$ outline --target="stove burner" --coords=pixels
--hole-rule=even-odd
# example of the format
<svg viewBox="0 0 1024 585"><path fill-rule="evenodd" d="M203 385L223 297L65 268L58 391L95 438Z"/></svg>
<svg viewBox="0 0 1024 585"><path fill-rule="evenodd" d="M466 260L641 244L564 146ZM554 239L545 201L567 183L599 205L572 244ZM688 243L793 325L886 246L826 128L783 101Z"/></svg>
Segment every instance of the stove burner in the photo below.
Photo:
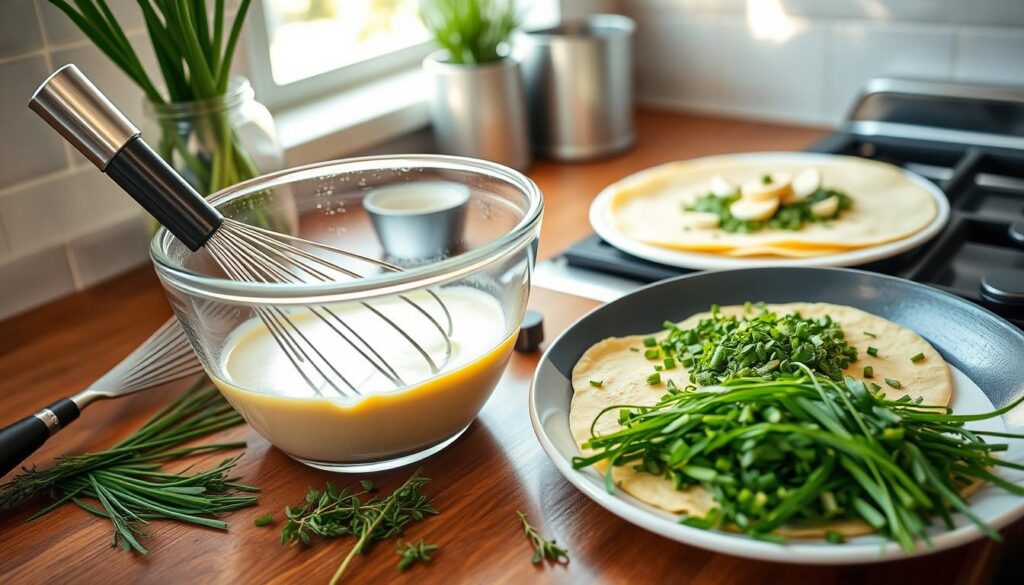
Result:
<svg viewBox="0 0 1024 585"><path fill-rule="evenodd" d="M989 273L982 278L981 285L982 293L985 297L998 302L1014 305L1024 305L1024 270L1018 269L1008 269Z"/></svg>

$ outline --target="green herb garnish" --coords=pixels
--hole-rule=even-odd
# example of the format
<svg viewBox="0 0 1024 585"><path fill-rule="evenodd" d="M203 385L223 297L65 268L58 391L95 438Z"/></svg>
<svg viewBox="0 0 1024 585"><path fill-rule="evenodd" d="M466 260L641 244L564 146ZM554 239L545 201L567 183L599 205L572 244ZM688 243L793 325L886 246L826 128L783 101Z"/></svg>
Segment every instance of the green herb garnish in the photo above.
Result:
<svg viewBox="0 0 1024 585"><path fill-rule="evenodd" d="M650 385L655 385L661 383L661 377L659 372L655 372L647 377L647 383Z"/></svg>
<svg viewBox="0 0 1024 585"><path fill-rule="evenodd" d="M869 346L866 351L869 355L873 357L877 357L878 353L878 349L874 347Z"/></svg>
<svg viewBox="0 0 1024 585"><path fill-rule="evenodd" d="M816 192L799 202L781 205L769 220L741 220L733 216L729 208L731 204L739 200L741 196L737 193L732 195L720 196L712 193L699 197L691 205L684 207L685 210L709 213L718 216L720 229L732 233L752 233L766 228L788 230L800 230L805 224L829 221L836 218L845 211L852 207L853 200L843 192L820 188ZM838 198L837 211L831 216L819 217L811 211L813 205L834 196Z"/></svg>
<svg viewBox="0 0 1024 585"><path fill-rule="evenodd" d="M657 342L655 338L653 337L648 337L643 339L643 345L646 347L655 347L657 346Z"/></svg>
<svg viewBox="0 0 1024 585"><path fill-rule="evenodd" d="M885 378L884 381L886 384L895 389L901 389L902 387L900 381L895 379Z"/></svg>
<svg viewBox="0 0 1024 585"><path fill-rule="evenodd" d="M371 543L402 534L407 524L438 513L429 498L422 494L422 488L429 481L417 470L409 479L383 500L373 496L363 501L369 490L355 490L350 487L340 489L328 482L322 491L311 488L300 506L285 508L287 523L282 530L281 543L310 545L312 536L329 537L358 536L357 541L339 566L331 581L332 585L338 581L356 554L365 552Z"/></svg>
<svg viewBox="0 0 1024 585"><path fill-rule="evenodd" d="M554 562L567 562L569 558L566 549L557 546L556 540L548 540L543 537L536 528L531 525L526 515L519 510L516 513L522 525L524 532L529 539L535 551L531 560L535 564L541 564L545 559Z"/></svg>
<svg viewBox="0 0 1024 585"><path fill-rule="evenodd" d="M1000 534L976 517L959 493L973 481L988 481L1014 494L1024 495L1024 487L1000 480L990 469L997 466L1024 469L1023 465L995 457L1007 445L985 442L983 436L1024 438L1020 435L967 430L964 423L1000 416L1024 402L1024 397L996 411L978 415L954 415L948 408L924 405L905 397L894 401L868 391L863 383L847 377L840 384L801 367L802 375L771 381L741 379L710 390L693 390L666 394L655 406L611 406L600 412L594 423L609 412L619 413L619 431L594 435L583 445L595 453L572 459L576 469L607 461L606 488L613 492L612 468L624 465L671 480L678 490L697 484L708 490L718 506L703 518L685 518L685 523L706 528L728 527L759 538L778 539L772 532L784 525L812 525L835 519L861 519L909 552L915 550L917 538L928 542L927 528L938 519L952 527L952 514L961 512L993 539Z"/></svg>
<svg viewBox="0 0 1024 585"><path fill-rule="evenodd" d="M675 369L676 364L674 358L668 357L663 360L663 366L665 370Z"/></svg>
<svg viewBox="0 0 1024 585"><path fill-rule="evenodd" d="M840 325L827 316L816 319L804 319L797 313L781 315L764 310L755 315L724 316L718 307L712 306L711 317L701 320L694 328L683 330L669 321L664 324L669 333L661 345L665 353L690 370L690 381L702 386L716 384L733 378L756 377L774 379L780 376L799 372L799 364L805 365L834 380L842 380L842 370L857 359L857 349L846 342Z"/></svg>
<svg viewBox="0 0 1024 585"><path fill-rule="evenodd" d="M603 384L603 380L591 380L590 379L589 384L594 387L601 387Z"/></svg>
<svg viewBox="0 0 1024 585"><path fill-rule="evenodd" d="M645 357L648 359L657 359L660 355L660 350L656 348L653 348L645 350Z"/></svg>
<svg viewBox="0 0 1024 585"><path fill-rule="evenodd" d="M862 333L872 338L877 338L877 335L874 333L866 331L863 331Z"/></svg>
<svg viewBox="0 0 1024 585"><path fill-rule="evenodd" d="M873 367L869 365L870 366L865 366L863 370L863 376L866 378L872 378L873 376Z"/></svg>
<svg viewBox="0 0 1024 585"><path fill-rule="evenodd" d="M241 448L247 444L241 441L203 444L181 447L185 443L239 425L244 421L209 383L204 377L185 393L168 404L129 437L107 450L79 455L63 455L52 467L43 470L27 469L0 487L0 509L9 509L36 495L45 494L55 501L29 518L33 520L69 503L110 521L114 530L111 543L146 555L147 551L138 540L144 533L141 527L156 519L174 520L221 530L227 530L227 524L215 517L225 512L257 504L257 488L237 483L229 476L240 456L232 457L205 471L190 469L177 473L167 473L161 469L163 464L195 454ZM100 503L98 508L88 500Z"/></svg>
<svg viewBox="0 0 1024 585"><path fill-rule="evenodd" d="M417 544L407 543L404 549L401 542L398 543L397 554L401 557L397 564L398 571L403 572L412 566L416 562L428 563L433 560L429 553L439 550L439 546L432 544L427 544L422 538Z"/></svg>
<svg viewBox="0 0 1024 585"><path fill-rule="evenodd" d="M269 525L273 523L273 513L267 513L254 519L254 525L258 527L264 527Z"/></svg>
<svg viewBox="0 0 1024 585"><path fill-rule="evenodd" d="M919 353L915 355L910 357L910 361L914 363L917 363L925 359L925 357L923 353Z"/></svg>

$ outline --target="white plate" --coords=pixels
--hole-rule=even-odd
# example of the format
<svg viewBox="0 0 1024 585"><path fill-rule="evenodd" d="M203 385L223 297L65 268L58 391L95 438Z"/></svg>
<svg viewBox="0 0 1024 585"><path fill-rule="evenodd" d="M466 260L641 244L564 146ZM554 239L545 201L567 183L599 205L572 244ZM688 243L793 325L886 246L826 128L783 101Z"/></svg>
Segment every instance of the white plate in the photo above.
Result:
<svg viewBox="0 0 1024 585"><path fill-rule="evenodd" d="M646 260L675 267L701 270L774 266L808 267L859 266L894 256L922 245L939 233L949 220L950 208L946 196L935 184L915 173L900 169L907 180L924 188L935 200L937 207L936 217L924 228L906 238L883 244L842 253L802 258L769 258L731 257L713 254L674 250L643 243L624 235L615 228L608 210L614 194L614 184L604 189L595 199L590 208L589 217L592 227L601 238L621 251ZM725 155L695 159L703 163L720 162L724 164L746 163L768 167L775 165L813 166L834 163L840 155L800 152L769 152ZM629 180L653 171L655 167L630 176Z"/></svg>
<svg viewBox="0 0 1024 585"><path fill-rule="evenodd" d="M573 470L571 459L581 454L568 426L572 395L571 370L587 348L604 338L657 330L666 319L677 321L704 310L714 301L726 306L752 300L779 303L801 301L826 302L854 306L914 330L940 352L954 373L953 408L959 413L991 412L993 404L1006 405L1024 395L1024 380L1020 375L1020 348L1024 346L1024 332L980 307L928 286L883 275L848 269L772 268L701 272L652 284L598 308L579 319L550 344L538 364L529 395L531 421L538 440L562 476L605 509L639 527L677 541L716 552L750 558L802 564L851 564L876 562L932 554L985 536L965 517L954 514L955 528L947 529L938 522L929 530L932 545L921 542L913 554L904 553L897 544L875 535L851 538L841 545L818 540L791 540L787 545L763 541L736 533L699 529L679 524L676 516L643 503L621 490L608 494L602 476L591 469ZM1024 499L987 484L968 499L971 510L991 527L999 529L1024 516ZM1024 433L1024 405L1001 417L971 424L973 428ZM1009 443L1009 450L998 455L1006 460L1024 464L1024 441L991 437L991 442ZM1011 482L1024 487L1024 471L998 467L996 473Z"/></svg>

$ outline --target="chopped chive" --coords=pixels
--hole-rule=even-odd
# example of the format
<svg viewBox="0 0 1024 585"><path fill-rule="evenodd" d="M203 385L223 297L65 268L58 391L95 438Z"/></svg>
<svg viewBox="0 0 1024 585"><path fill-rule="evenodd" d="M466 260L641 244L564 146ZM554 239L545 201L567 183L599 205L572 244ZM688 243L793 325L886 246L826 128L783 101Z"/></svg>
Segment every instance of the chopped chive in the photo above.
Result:
<svg viewBox="0 0 1024 585"><path fill-rule="evenodd" d="M273 521L273 517L272 513L268 513L257 517L254 521L254 525L260 527L269 526Z"/></svg>
<svg viewBox="0 0 1024 585"><path fill-rule="evenodd" d="M870 386L874 392L877 392L881 390L881 386L871 381Z"/></svg>
<svg viewBox="0 0 1024 585"><path fill-rule="evenodd" d="M864 367L863 374L865 378L872 378L873 376L873 367L869 365L869 366Z"/></svg>
<svg viewBox="0 0 1024 585"><path fill-rule="evenodd" d="M770 174L764 174L761 179L763 184L767 185L772 183L772 179Z"/></svg>
<svg viewBox="0 0 1024 585"><path fill-rule="evenodd" d="M845 542L845 537L841 533L834 531L828 530L825 534L825 540L830 543L837 544L841 544Z"/></svg>
<svg viewBox="0 0 1024 585"><path fill-rule="evenodd" d="M656 372L647 377L647 383L651 385L659 384L661 381L660 373Z"/></svg>
<svg viewBox="0 0 1024 585"><path fill-rule="evenodd" d="M925 357L923 353L918 353L910 358L910 362L916 363L921 361L925 359Z"/></svg>
<svg viewBox="0 0 1024 585"><path fill-rule="evenodd" d="M877 357L878 353L878 349L874 347L869 346L867 349L867 353L873 357Z"/></svg>
<svg viewBox="0 0 1024 585"><path fill-rule="evenodd" d="M648 337L644 339L643 340L643 345L646 347L655 347L657 343L654 337Z"/></svg>
<svg viewBox="0 0 1024 585"><path fill-rule="evenodd" d="M660 351L656 348L655 348L645 350L645 357L648 359L657 359L660 355Z"/></svg>
<svg viewBox="0 0 1024 585"><path fill-rule="evenodd" d="M902 387L900 382L901 381L887 378L884 379L885 383L891 387L896 389L900 389Z"/></svg>
<svg viewBox="0 0 1024 585"><path fill-rule="evenodd" d="M629 350L633 352L639 352L639 349L634 347L630 347Z"/></svg>
<svg viewBox="0 0 1024 585"><path fill-rule="evenodd" d="M590 379L589 384L594 387L601 387L603 384L603 380L591 380Z"/></svg>
<svg viewBox="0 0 1024 585"><path fill-rule="evenodd" d="M872 338L877 338L877 335L874 333L866 331L863 331L862 333Z"/></svg>
<svg viewBox="0 0 1024 585"><path fill-rule="evenodd" d="M675 362L674 358L670 357L664 359L663 363L664 367L664 369L669 370L675 368Z"/></svg>
<svg viewBox="0 0 1024 585"><path fill-rule="evenodd" d="M663 370L663 366L661 365L655 365L654 367L655 371L657 371L659 372Z"/></svg>

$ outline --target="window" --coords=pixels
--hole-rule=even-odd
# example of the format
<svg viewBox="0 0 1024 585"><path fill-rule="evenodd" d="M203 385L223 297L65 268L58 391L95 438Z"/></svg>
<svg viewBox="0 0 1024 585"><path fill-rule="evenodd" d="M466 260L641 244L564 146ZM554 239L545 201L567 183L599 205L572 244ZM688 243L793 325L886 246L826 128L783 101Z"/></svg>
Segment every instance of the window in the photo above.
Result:
<svg viewBox="0 0 1024 585"><path fill-rule="evenodd" d="M310 98L320 93L353 85L416 65L431 49L429 35L418 16L418 0L261 0L254 3L249 28L251 39L251 75L261 100L272 108L290 105Z"/></svg>
<svg viewBox="0 0 1024 585"><path fill-rule="evenodd" d="M309 101L321 96L417 67L434 46L419 17L419 0L254 0L247 29L250 51L249 74L260 101L273 110ZM526 28L550 26L558 19L558 0L516 0Z"/></svg>

